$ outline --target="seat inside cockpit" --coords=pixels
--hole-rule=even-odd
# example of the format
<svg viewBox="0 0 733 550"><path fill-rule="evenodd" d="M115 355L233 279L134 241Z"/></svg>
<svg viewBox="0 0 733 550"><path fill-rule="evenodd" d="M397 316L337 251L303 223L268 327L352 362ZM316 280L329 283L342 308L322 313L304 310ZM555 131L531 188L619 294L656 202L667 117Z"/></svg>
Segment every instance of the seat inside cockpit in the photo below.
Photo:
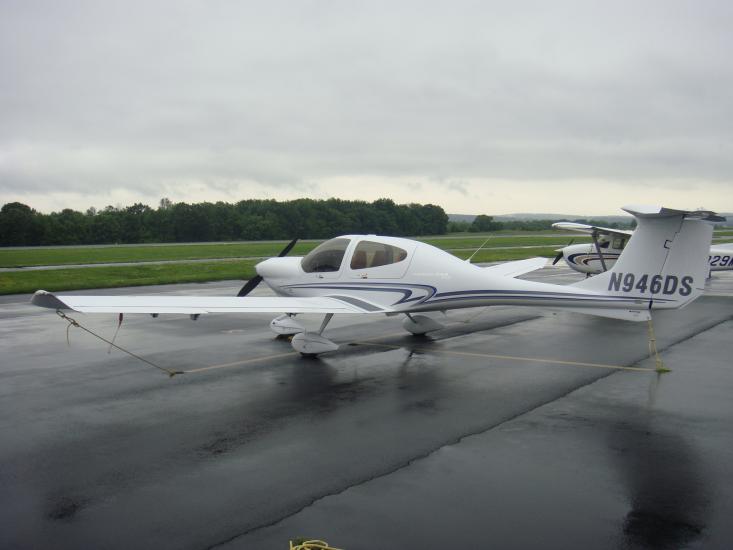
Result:
<svg viewBox="0 0 733 550"><path fill-rule="evenodd" d="M351 259L350 266L352 270L360 270L384 266L401 262L407 258L407 251L401 248L389 244L366 240L362 240L356 247Z"/></svg>

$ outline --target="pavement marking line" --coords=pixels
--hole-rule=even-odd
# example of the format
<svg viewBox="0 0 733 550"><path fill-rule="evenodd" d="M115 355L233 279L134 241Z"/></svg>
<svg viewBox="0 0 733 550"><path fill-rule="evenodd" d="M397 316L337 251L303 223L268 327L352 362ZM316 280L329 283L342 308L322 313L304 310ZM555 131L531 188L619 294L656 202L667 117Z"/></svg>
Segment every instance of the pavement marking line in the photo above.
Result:
<svg viewBox="0 0 733 550"><path fill-rule="evenodd" d="M183 371L186 374L203 372L204 371L235 367L253 363L263 361L293 356L297 355L299 353L292 351L294 352L289 352L257 357L234 362L207 366Z"/></svg>
<svg viewBox="0 0 733 550"><path fill-rule="evenodd" d="M403 346L399 346L364 341L354 343L358 344L393 349L404 349L411 351L430 353L442 353L442 354L494 359L500 359L529 362L548 363L571 366L593 368L598 368L616 370L623 370L641 372L654 372L653 368L633 367L592 363L558 360L553 359L524 357L466 352L451 350L446 350L427 348L410 348Z"/></svg>

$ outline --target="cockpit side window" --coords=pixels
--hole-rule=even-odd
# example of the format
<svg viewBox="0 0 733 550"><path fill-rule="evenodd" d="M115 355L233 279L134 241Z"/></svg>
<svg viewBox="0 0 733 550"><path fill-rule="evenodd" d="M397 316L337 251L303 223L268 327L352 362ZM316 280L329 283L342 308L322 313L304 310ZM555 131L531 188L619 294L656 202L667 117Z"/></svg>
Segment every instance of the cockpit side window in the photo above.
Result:
<svg viewBox="0 0 733 550"><path fill-rule="evenodd" d="M382 243L370 241L361 241L357 246L352 256L350 266L352 270L358 270L382 266L397 263L403 261L407 256L407 251L398 247Z"/></svg>
<svg viewBox="0 0 733 550"><path fill-rule="evenodd" d="M338 238L324 242L313 250L302 259L301 264L302 269L307 273L318 272L332 272L339 271L345 253L350 243L350 239Z"/></svg>

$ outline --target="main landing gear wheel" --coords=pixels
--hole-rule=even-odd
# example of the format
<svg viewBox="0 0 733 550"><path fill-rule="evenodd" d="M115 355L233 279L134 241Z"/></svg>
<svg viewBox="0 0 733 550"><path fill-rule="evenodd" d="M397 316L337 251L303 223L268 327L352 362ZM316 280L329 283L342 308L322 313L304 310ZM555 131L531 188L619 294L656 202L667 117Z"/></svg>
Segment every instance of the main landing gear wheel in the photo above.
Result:
<svg viewBox="0 0 733 550"><path fill-rule="evenodd" d="M296 320L294 314L284 314L273 319L270 323L270 329L279 336L287 336L294 335L305 332L306 330L304 326Z"/></svg>
<svg viewBox="0 0 733 550"><path fill-rule="evenodd" d="M324 337L322 333L334 314L328 313L325 317L318 332L312 332L304 331L297 334L292 338L291 343L292 347L304 357L315 357L319 354L336 350L340 347L335 343Z"/></svg>
<svg viewBox="0 0 733 550"><path fill-rule="evenodd" d="M423 335L429 332L439 330L445 327L442 324L429 317L422 315L413 315L408 313L403 323L403 328L414 335Z"/></svg>

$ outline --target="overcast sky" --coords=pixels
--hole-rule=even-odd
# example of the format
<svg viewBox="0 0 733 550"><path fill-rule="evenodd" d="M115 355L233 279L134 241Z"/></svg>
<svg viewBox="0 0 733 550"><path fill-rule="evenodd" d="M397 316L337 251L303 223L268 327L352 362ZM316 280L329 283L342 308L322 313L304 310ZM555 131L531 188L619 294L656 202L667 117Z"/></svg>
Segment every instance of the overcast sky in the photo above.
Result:
<svg viewBox="0 0 733 550"><path fill-rule="evenodd" d="M17 200L43 211L144 202L155 206L164 195L175 201L235 201L247 198L392 198L398 202L434 202L452 213L562 212L584 214L618 213L620 205L641 202L733 212L733 3L726 1L431 2L259 1L231 0L142 2L0 0L0 204Z"/></svg>

